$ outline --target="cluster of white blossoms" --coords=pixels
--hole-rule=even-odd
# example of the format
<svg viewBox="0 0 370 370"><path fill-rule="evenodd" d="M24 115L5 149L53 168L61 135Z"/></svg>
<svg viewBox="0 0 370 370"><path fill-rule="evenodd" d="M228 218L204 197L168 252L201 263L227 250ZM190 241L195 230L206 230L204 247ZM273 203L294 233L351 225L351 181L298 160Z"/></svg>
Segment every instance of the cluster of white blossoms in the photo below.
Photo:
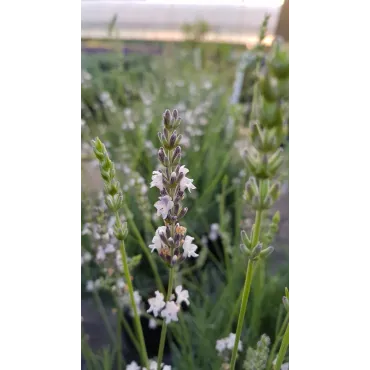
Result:
<svg viewBox="0 0 370 370"><path fill-rule="evenodd" d="M187 305L190 305L189 296L188 290L183 290L182 286L180 285L175 288L176 298L176 302L173 294L170 301L165 302L163 294L158 291L155 292L155 297L147 299L150 306L147 312L152 313L156 317L160 315L165 319L166 324L168 324L172 321L178 321L177 315L180 309L182 301Z"/></svg>
<svg viewBox="0 0 370 370"><path fill-rule="evenodd" d="M149 247L152 251L157 250L158 254L166 263L170 267L179 264L189 257L198 257L196 251L198 247L193 242L194 238L190 236L186 235L186 228L180 225L179 221L186 215L188 208L182 206L181 202L184 198L186 189L190 192L196 188L193 183L193 179L186 177L189 171L185 166L180 164L181 156L181 147L179 146L182 136L177 133L176 129L179 127L181 119L178 115L178 111L174 110L172 113L167 109L163 116L164 130L158 133L159 138L162 145L158 152L158 158L165 169L153 171L150 186L158 188L160 192L159 200L154 205L157 211L157 216L162 217L165 225L158 228ZM169 309L171 312L171 305L169 305Z"/></svg>
<svg viewBox="0 0 370 370"><path fill-rule="evenodd" d="M157 362L153 360L149 360L149 369L148 369L145 367L141 367L134 361L127 365L126 370L158 370L157 367ZM161 370L171 370L171 366L167 365L166 365L162 363L161 366Z"/></svg>
<svg viewBox="0 0 370 370"><path fill-rule="evenodd" d="M228 337L223 338L216 341L216 350L218 351L219 355L224 356L231 353L234 347L235 343L236 334L232 333L230 333ZM242 343L243 342L239 341L238 346L238 351L242 351Z"/></svg>

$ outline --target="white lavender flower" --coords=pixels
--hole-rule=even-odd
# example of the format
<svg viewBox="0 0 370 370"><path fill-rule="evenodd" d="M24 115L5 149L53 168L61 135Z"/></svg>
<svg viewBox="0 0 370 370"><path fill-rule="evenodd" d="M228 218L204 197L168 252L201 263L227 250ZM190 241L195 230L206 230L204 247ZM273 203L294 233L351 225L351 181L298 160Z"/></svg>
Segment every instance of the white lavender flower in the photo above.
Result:
<svg viewBox="0 0 370 370"><path fill-rule="evenodd" d="M157 171L153 171L152 181L150 184L150 188L155 187L156 187L161 191L162 191L164 187L163 182L163 176L161 172Z"/></svg>
<svg viewBox="0 0 370 370"><path fill-rule="evenodd" d="M183 255L185 258L190 257L198 257L199 255L195 253L198 247L194 244L192 244L192 242L194 239L193 237L187 236L186 235L184 242L183 246L182 246L184 251L183 254Z"/></svg>
<svg viewBox="0 0 370 370"><path fill-rule="evenodd" d="M100 262L105 260L105 254L104 250L102 246L99 246L97 251L96 258L97 261Z"/></svg>
<svg viewBox="0 0 370 370"><path fill-rule="evenodd" d="M92 258L92 255L87 251L85 251L81 258L81 264L90 262Z"/></svg>
<svg viewBox="0 0 370 370"><path fill-rule="evenodd" d="M159 314L159 313L166 304L165 305L164 299L164 295L158 291L156 291L155 294L156 296L153 298L149 298L148 301L150 308L146 311L149 313L153 312L153 314L156 318Z"/></svg>
<svg viewBox="0 0 370 370"><path fill-rule="evenodd" d="M189 298L189 294L188 290L183 290L181 285L180 285L176 287L175 290L177 297L176 303L179 305L183 302L185 302L188 306L190 305Z"/></svg>
<svg viewBox="0 0 370 370"><path fill-rule="evenodd" d="M100 286L100 280L96 280L95 282L91 280L90 280L86 282L86 291L91 292L97 290Z"/></svg>
<svg viewBox="0 0 370 370"><path fill-rule="evenodd" d="M230 333L228 337L220 339L216 341L216 350L218 351L219 355L225 355L225 351L232 351L234 347L236 335L235 333ZM238 346L238 351L242 351L242 343L243 342L239 341Z"/></svg>
<svg viewBox="0 0 370 370"><path fill-rule="evenodd" d="M121 290L125 288L126 285L124 279L122 278L118 278L116 282L116 287Z"/></svg>
<svg viewBox="0 0 370 370"><path fill-rule="evenodd" d="M196 189L196 187L192 184L193 180L194 179L190 179L185 176L189 171L185 166L186 165L182 165L179 170L179 173L182 173L183 175L182 179L180 181L180 187L181 191L183 191L187 188L190 193L192 189Z"/></svg>
<svg viewBox="0 0 370 370"><path fill-rule="evenodd" d="M128 365L126 366L126 370L140 370L140 366L134 361L132 362Z"/></svg>
<svg viewBox="0 0 370 370"><path fill-rule="evenodd" d="M148 326L150 329L155 329L157 327L157 323L155 319L151 318L149 321Z"/></svg>
<svg viewBox="0 0 370 370"><path fill-rule="evenodd" d="M170 302L166 302L166 307L161 311L161 315L164 319L165 317L166 324L168 324L172 321L178 321L178 319L177 315L179 310L179 306L174 302L172 301L168 301Z"/></svg>
<svg viewBox="0 0 370 370"><path fill-rule="evenodd" d="M217 240L217 239L219 235L219 225L216 223L212 223L210 227L209 239L213 241Z"/></svg>
<svg viewBox="0 0 370 370"><path fill-rule="evenodd" d="M115 251L115 246L114 248L113 244L109 244L111 243L107 244L104 250L104 253L107 254L114 253Z"/></svg>
<svg viewBox="0 0 370 370"><path fill-rule="evenodd" d="M163 219L166 219L170 210L173 208L174 204L174 203L169 195L164 195L166 196L159 197L159 201L157 201L154 205L156 209L157 207L157 215L161 215Z"/></svg>
<svg viewBox="0 0 370 370"><path fill-rule="evenodd" d="M164 226L159 226L152 240L152 244L148 245L151 250L152 253L155 249L156 250L159 252L162 247L162 241L159 235L159 233L165 233L166 231L166 227Z"/></svg>

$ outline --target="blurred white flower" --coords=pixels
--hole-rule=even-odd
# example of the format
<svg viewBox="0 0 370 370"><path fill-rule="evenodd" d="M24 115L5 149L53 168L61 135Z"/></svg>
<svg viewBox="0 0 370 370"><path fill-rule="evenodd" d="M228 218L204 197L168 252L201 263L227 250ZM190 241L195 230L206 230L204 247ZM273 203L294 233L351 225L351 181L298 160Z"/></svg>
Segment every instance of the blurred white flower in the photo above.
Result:
<svg viewBox="0 0 370 370"><path fill-rule="evenodd" d="M139 312L141 312L140 306L142 299L142 298L139 292L138 291L134 291L134 300L136 304L138 311Z"/></svg>
<svg viewBox="0 0 370 370"><path fill-rule="evenodd" d="M213 241L217 240L217 239L219 235L219 225L216 223L212 223L210 227L209 239Z"/></svg>
<svg viewBox="0 0 370 370"><path fill-rule="evenodd" d="M226 339L226 345L227 349L232 350L233 350L235 344L236 334L234 333L230 333L228 337ZM238 347L238 351L242 351L242 343L239 339Z"/></svg>
<svg viewBox="0 0 370 370"><path fill-rule="evenodd" d="M222 353L226 348L226 343L225 339L220 339L216 341L216 350L220 353Z"/></svg>
<svg viewBox="0 0 370 370"><path fill-rule="evenodd" d="M97 280L95 282L91 280L90 280L86 282L86 291L91 292L98 289L100 286L100 282L101 281Z"/></svg>
<svg viewBox="0 0 370 370"><path fill-rule="evenodd" d="M201 239L202 244L205 246L209 245L208 244L208 239L204 234Z"/></svg>
<svg viewBox="0 0 370 370"><path fill-rule="evenodd" d="M184 241L183 248L184 250L183 255L185 258L190 257L198 257L199 255L195 253L197 247L194 243L193 245L192 242L194 239L193 237L187 236L186 236Z"/></svg>
<svg viewBox="0 0 370 370"><path fill-rule="evenodd" d="M115 249L113 245L111 244L107 244L104 250L105 255L106 254L113 253L115 252Z"/></svg>
<svg viewBox="0 0 370 370"><path fill-rule="evenodd" d="M170 302L166 302L166 306L161 312L161 316L166 319L166 324L168 324L172 321L178 321L178 319L177 314L179 310L179 306L174 302L172 301L168 301Z"/></svg>
<svg viewBox="0 0 370 370"><path fill-rule="evenodd" d="M169 195L164 195L166 196L159 197L159 201L157 201L154 205L156 209L157 207L157 215L161 215L163 219L166 219L168 215L168 212L173 208L174 204L174 203Z"/></svg>
<svg viewBox="0 0 370 370"><path fill-rule="evenodd" d="M99 245L96 256L97 261L104 261L105 259L105 253L101 245L100 247Z"/></svg>
<svg viewBox="0 0 370 370"><path fill-rule="evenodd" d="M158 315L160 310L166 305L164 301L164 295L158 291L156 291L155 294L156 296L153 298L149 298L148 301L149 305L150 303L150 308L146 311L149 313L153 312L153 314L156 318Z"/></svg>
<svg viewBox="0 0 370 370"><path fill-rule="evenodd" d="M116 252L116 256L115 259L116 265L121 272L123 272L123 263L121 255L121 253L118 249Z"/></svg>
<svg viewBox="0 0 370 370"><path fill-rule="evenodd" d="M151 329L155 329L157 327L157 323L155 319L151 318L149 321L148 327Z"/></svg>
<svg viewBox="0 0 370 370"><path fill-rule="evenodd" d="M134 361L132 362L128 365L126 366L126 370L140 370L140 366Z"/></svg>
<svg viewBox="0 0 370 370"><path fill-rule="evenodd" d="M85 251L83 255L84 262L90 262L92 258L91 252L90 254L88 251Z"/></svg>
<svg viewBox="0 0 370 370"><path fill-rule="evenodd" d="M86 223L86 225L85 223L82 231L82 235L90 235L92 234L91 229L91 225L90 223Z"/></svg>
<svg viewBox="0 0 370 370"><path fill-rule="evenodd" d="M164 365L164 366L162 370L171 370L171 366L169 365Z"/></svg>
<svg viewBox="0 0 370 370"><path fill-rule="evenodd" d="M126 285L124 279L122 278L118 278L116 284L117 288L120 289L124 289Z"/></svg>
<svg viewBox="0 0 370 370"><path fill-rule="evenodd" d="M216 349L220 355L223 351L228 350L232 351L234 347L236 334L232 333L230 333L228 337L220 339L216 341ZM239 341L238 346L238 351L242 351L242 343L243 342Z"/></svg>
<svg viewBox="0 0 370 370"><path fill-rule="evenodd" d="M153 171L152 181L150 184L150 188L154 187L154 186L158 188L158 189L162 191L164 187L162 177L162 173L158 171Z"/></svg>
<svg viewBox="0 0 370 370"><path fill-rule="evenodd" d="M175 290L177 297L176 303L179 305L183 302L185 302L188 306L190 305L189 298L189 294L188 290L183 290L181 285L180 285L176 287Z"/></svg>

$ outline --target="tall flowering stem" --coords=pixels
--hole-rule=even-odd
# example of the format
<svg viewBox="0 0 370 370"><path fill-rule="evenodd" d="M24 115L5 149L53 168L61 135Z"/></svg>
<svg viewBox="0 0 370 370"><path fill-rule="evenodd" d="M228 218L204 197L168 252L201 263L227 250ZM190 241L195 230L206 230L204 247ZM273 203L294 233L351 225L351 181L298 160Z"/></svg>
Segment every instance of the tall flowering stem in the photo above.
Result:
<svg viewBox="0 0 370 370"><path fill-rule="evenodd" d="M270 208L280 195L280 183L275 179L283 162L283 154L280 145L284 142L287 132L287 125L284 119L283 102L288 98L289 74L289 65L288 54L280 40L276 40L268 56L265 71L258 76L258 80L254 88L253 107L250 123L249 143L245 158L248 171L251 175L246 184L244 198L256 213L255 221L250 236L243 230L241 234L242 242L241 251L249 259L246 274L236 332L236 338L229 369L234 370L237 358L238 346L242 331L254 271L257 262L262 261L273 252L274 247L265 245L261 240L261 229L263 213ZM272 223L277 222L273 218Z"/></svg>
<svg viewBox="0 0 370 370"><path fill-rule="evenodd" d="M162 302L163 298L157 291L157 303L161 305L154 309L151 305L150 311L156 312L156 314L166 305L161 314L167 320L163 322L158 355L158 368L160 368L162 361L167 329L169 315L175 315L177 322L177 312L179 309L179 305L171 300L175 272L174 267L183 262L186 258L199 256L195 252L198 247L191 242L195 239L186 234L186 228L180 225L180 220L186 215L188 208L182 206L181 202L184 198L186 188L189 192L194 189L193 180L186 177L189 171L185 166L180 164L181 156L181 150L180 143L182 136L175 131L179 127L181 120L176 109L172 113L167 109L163 115L163 131L157 134L162 145L158 152L158 158L164 169L153 172L151 187L157 187L160 192L159 200L154 205L157 210L157 215L162 217L165 226L160 226L157 230L151 244L149 247L152 251L157 250L160 257L169 268L169 279L168 288L166 296L166 303Z"/></svg>
<svg viewBox="0 0 370 370"><path fill-rule="evenodd" d="M143 366L149 368L149 364L142 327L135 300L133 287L129 270L125 245L124 240L128 233L127 224L121 222L119 211L123 206L124 199L119 181L116 178L116 172L113 162L111 161L104 145L98 138L92 141L94 153L100 164L100 169L101 175L104 181L105 202L110 211L114 213L115 217L114 234L119 242L124 274L129 293L130 301L133 312L136 332L140 343L140 355Z"/></svg>

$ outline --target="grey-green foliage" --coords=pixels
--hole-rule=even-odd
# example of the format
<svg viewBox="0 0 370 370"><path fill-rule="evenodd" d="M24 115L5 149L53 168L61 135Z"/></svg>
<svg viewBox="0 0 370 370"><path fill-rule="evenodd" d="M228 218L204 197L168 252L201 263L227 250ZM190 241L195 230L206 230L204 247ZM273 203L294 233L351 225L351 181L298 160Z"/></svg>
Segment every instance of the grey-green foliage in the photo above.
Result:
<svg viewBox="0 0 370 370"><path fill-rule="evenodd" d="M265 334L263 334L257 344L256 349L249 347L247 351L247 355L243 367L244 370L265 370L269 352L270 338Z"/></svg>

